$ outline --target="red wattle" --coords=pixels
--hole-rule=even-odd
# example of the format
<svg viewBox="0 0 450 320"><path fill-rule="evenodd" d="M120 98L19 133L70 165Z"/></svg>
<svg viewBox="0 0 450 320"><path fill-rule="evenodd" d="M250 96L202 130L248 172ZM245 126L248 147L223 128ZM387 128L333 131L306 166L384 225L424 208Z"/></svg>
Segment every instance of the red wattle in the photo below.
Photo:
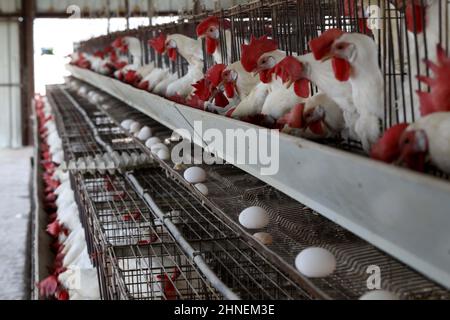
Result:
<svg viewBox="0 0 450 320"><path fill-rule="evenodd" d="M308 80L306 79L300 79L294 83L294 90L296 94L300 97L304 98L308 98L310 95L310 84Z"/></svg>
<svg viewBox="0 0 450 320"><path fill-rule="evenodd" d="M168 49L168 55L170 59L170 60L175 61L176 61L177 57L177 50L175 48L172 48Z"/></svg>
<svg viewBox="0 0 450 320"><path fill-rule="evenodd" d="M332 60L332 65L335 75L336 79L342 82L347 81L350 79L351 73L351 66L349 62L347 60L335 57Z"/></svg>
<svg viewBox="0 0 450 320"><path fill-rule="evenodd" d="M265 70L260 72L260 78L261 82L265 83L266 84L270 83L272 80L272 74L271 70Z"/></svg>
<svg viewBox="0 0 450 320"><path fill-rule="evenodd" d="M218 40L207 37L206 40L206 50L209 55L213 55L215 52L218 46Z"/></svg>
<svg viewBox="0 0 450 320"><path fill-rule="evenodd" d="M407 28L410 32L417 33L422 33L424 29L424 23L423 18L425 15L425 10L427 9L418 4L410 3L406 6L405 12L405 16Z"/></svg>
<svg viewBox="0 0 450 320"><path fill-rule="evenodd" d="M232 82L228 82L224 84L225 92L228 98L233 99L235 95L235 86Z"/></svg>
<svg viewBox="0 0 450 320"><path fill-rule="evenodd" d="M322 123L321 121L317 121L309 124L309 129L315 134L321 136L325 133L323 128Z"/></svg>
<svg viewBox="0 0 450 320"><path fill-rule="evenodd" d="M215 104L216 106L224 108L224 107L228 106L229 102L228 100L222 92L220 92L216 94L215 99Z"/></svg>

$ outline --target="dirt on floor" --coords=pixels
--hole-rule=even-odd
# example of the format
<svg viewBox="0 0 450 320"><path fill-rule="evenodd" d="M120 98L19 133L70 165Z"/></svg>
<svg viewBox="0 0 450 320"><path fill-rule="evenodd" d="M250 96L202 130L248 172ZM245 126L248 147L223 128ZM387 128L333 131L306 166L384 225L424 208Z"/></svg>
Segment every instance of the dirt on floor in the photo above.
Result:
<svg viewBox="0 0 450 320"><path fill-rule="evenodd" d="M8 150L0 150L0 260L0 299L17 300L28 299L30 294L29 271L29 246L30 198L30 184L32 148L24 148L26 149Z"/></svg>

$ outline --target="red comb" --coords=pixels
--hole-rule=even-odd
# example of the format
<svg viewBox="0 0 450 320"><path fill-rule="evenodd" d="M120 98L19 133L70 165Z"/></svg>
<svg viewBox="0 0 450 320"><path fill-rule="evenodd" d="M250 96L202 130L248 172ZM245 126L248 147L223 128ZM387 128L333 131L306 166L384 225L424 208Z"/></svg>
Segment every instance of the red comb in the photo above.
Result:
<svg viewBox="0 0 450 320"><path fill-rule="evenodd" d="M210 16L202 21L196 28L197 36L203 36L211 26L217 26L217 28L220 24L220 20L218 17L214 16ZM222 20L223 26L226 30L227 29L231 28L231 24L229 20L225 19Z"/></svg>
<svg viewBox="0 0 450 320"><path fill-rule="evenodd" d="M411 2L407 4L405 11L405 17L407 29L411 32L416 33L422 33L424 29L424 18L426 15L426 8L421 5L422 4L417 4L413 2Z"/></svg>
<svg viewBox="0 0 450 320"><path fill-rule="evenodd" d="M277 77L280 77L285 84L288 80L296 81L301 78L303 70L303 64L297 59L291 56L288 56L276 65L274 71Z"/></svg>
<svg viewBox="0 0 450 320"><path fill-rule="evenodd" d="M320 60L328 53L329 53L334 42L336 40L342 36L345 32L340 29L333 28L335 29L330 29L326 31L320 36L310 41L309 45L313 53L316 60Z"/></svg>
<svg viewBox="0 0 450 320"><path fill-rule="evenodd" d="M434 73L434 78L423 76L417 76L418 79L430 87L430 92L417 91L420 101L420 109L422 116L425 116L437 112L446 112L450 111L450 59L441 45L437 45L437 64L430 61L426 61L428 68Z"/></svg>
<svg viewBox="0 0 450 320"><path fill-rule="evenodd" d="M202 21L196 28L197 36L203 36L211 26L219 26L220 24L219 18L218 18L215 16L210 16Z"/></svg>
<svg viewBox="0 0 450 320"><path fill-rule="evenodd" d="M94 55L94 56L99 58L104 59L105 55L105 53L103 51L99 50L95 52Z"/></svg>
<svg viewBox="0 0 450 320"><path fill-rule="evenodd" d="M203 79L192 85L193 86L195 90L194 92L194 96L198 97L200 100L205 101L209 100L210 96L211 98L211 92L208 83L209 82L205 79Z"/></svg>
<svg viewBox="0 0 450 320"><path fill-rule="evenodd" d="M112 48L113 47L117 49L121 48L124 44L123 42L123 38L122 37L118 37L120 38L115 39L112 44Z"/></svg>
<svg viewBox="0 0 450 320"><path fill-rule="evenodd" d="M278 48L276 41L270 39L269 40L267 36L263 36L258 39L252 36L252 37L249 45L243 44L240 51L242 51L241 62L244 68L247 72L251 72L255 70L257 66L257 62L262 55L269 52L274 51Z"/></svg>
<svg viewBox="0 0 450 320"><path fill-rule="evenodd" d="M149 39L149 43L158 53L163 54L166 50L166 44L167 36L163 33L162 32L159 36L150 40Z"/></svg>
<svg viewBox="0 0 450 320"><path fill-rule="evenodd" d="M222 64L216 64L207 71L204 78L211 82L211 84L215 87L219 86L222 80L222 74L225 69L226 69L226 65Z"/></svg>
<svg viewBox="0 0 450 320"><path fill-rule="evenodd" d="M401 153L400 144L400 140L402 136L405 131L410 125L403 123L394 126L387 130L377 143L372 146L371 153L371 158L388 163L392 163L400 157Z"/></svg>

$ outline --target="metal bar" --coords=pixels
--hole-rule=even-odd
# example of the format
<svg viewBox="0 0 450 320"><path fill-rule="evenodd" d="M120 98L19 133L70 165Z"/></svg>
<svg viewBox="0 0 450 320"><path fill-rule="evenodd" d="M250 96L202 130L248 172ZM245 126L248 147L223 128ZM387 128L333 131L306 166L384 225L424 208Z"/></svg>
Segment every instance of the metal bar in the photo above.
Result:
<svg viewBox="0 0 450 320"><path fill-rule="evenodd" d="M196 264L206 277L214 286L220 292L229 300L240 300L240 298L225 285L210 268L201 256L189 243L183 236L178 229L172 222L160 209L149 194L145 192L145 191L134 176L132 173L125 174L131 183L141 195L165 225L186 253Z"/></svg>

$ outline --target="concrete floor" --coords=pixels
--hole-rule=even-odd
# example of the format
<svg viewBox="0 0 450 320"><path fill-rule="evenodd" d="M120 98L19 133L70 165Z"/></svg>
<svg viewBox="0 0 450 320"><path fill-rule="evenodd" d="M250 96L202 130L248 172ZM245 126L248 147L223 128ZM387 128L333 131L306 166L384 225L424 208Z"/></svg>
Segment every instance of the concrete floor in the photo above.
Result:
<svg viewBox="0 0 450 320"><path fill-rule="evenodd" d="M0 266L0 299L17 300L24 299L28 299L30 294L29 265L29 248L30 196L30 176L31 172L30 159L32 156L32 148L12 150L0 150Z"/></svg>

